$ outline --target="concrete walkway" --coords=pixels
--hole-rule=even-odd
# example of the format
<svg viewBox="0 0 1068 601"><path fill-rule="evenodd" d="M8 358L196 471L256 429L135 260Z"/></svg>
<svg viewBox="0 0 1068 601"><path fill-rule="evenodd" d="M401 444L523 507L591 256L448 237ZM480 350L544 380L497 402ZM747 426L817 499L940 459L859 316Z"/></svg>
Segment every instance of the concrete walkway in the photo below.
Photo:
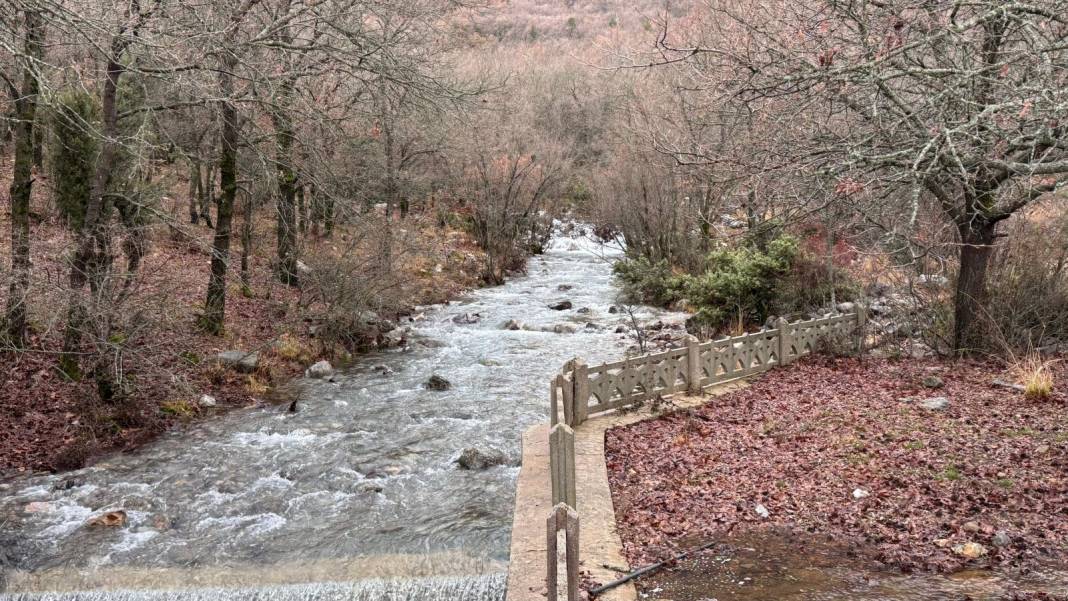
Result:
<svg viewBox="0 0 1068 601"><path fill-rule="evenodd" d="M619 578L632 569L623 556L621 540L617 532L614 512L605 459L605 433L608 429L649 419L658 416L646 406L638 411L627 413L611 413L591 419L575 430L576 442L577 508L580 519L580 550L581 570L593 580L603 584ZM509 567L507 601L543 601L546 596L546 523L551 507L551 487L549 477L548 423L529 428L523 435L522 467L518 478ZM701 396L674 397L668 410L690 408L708 402L709 397L727 393L746 385L741 380L714 387ZM634 601L637 597L635 586L629 582L597 598L604 601ZM560 599L565 599L563 560L561 556L558 568L561 582Z"/></svg>

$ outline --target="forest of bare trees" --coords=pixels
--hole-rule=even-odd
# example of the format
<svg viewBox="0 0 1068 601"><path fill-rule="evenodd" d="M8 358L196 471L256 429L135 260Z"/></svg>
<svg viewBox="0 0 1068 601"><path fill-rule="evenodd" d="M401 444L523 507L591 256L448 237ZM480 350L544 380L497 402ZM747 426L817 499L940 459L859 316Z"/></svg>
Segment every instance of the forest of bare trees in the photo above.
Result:
<svg viewBox="0 0 1068 601"><path fill-rule="evenodd" d="M4 348L15 382L34 377L51 386L88 390L107 407L146 395L158 401L192 393L207 375L192 358L228 346L253 347L316 330L319 347L292 356L354 352L385 343L386 323L416 304L445 300L444 288L500 283L546 246L554 218L567 214L589 222L600 238L625 243L628 258L615 269L631 297L692 312L691 330L706 335L762 323L772 315L834 310L844 301L886 308L881 340L918 339L933 353L979 353L1046 348L1068 340L1068 214L1062 189L1068 173L1068 29L1063 2L783 2L763 0L645 3L431 0L227 0L210 2L13 0L0 13L0 126L9 236L3 252ZM176 381L148 395L140 380Z"/></svg>

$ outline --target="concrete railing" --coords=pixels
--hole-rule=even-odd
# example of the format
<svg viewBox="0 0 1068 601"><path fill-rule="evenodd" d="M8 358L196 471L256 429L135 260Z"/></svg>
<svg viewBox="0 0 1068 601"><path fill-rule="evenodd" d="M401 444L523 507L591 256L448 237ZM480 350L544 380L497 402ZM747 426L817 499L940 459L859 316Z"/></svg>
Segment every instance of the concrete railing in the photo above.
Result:
<svg viewBox="0 0 1068 601"><path fill-rule="evenodd" d="M549 560L547 580L549 601L557 600L557 533L563 528L567 533L566 555L568 601L577 601L578 530L579 518L576 495L574 430L593 415L639 405L649 400L682 392L696 394L707 388L743 378L788 364L817 350L822 341L839 346L851 345L858 352L863 351L865 312L859 310L854 313L826 315L820 318L791 322L780 318L774 327L747 334L700 343L692 339L683 347L591 367L579 359L570 360L551 382L551 424L549 453L553 511L549 518L548 537Z"/></svg>
<svg viewBox="0 0 1068 601"><path fill-rule="evenodd" d="M786 365L816 349L822 339L838 344L861 345L859 332L865 321L863 312L845 314L829 314L821 318L792 322L780 319L774 328L702 343L691 340L683 347L591 367L579 359L570 360L552 381L550 418L553 425L562 421L572 427L580 425L592 415L635 405L659 397L683 392L696 393L705 388L765 371L779 365Z"/></svg>

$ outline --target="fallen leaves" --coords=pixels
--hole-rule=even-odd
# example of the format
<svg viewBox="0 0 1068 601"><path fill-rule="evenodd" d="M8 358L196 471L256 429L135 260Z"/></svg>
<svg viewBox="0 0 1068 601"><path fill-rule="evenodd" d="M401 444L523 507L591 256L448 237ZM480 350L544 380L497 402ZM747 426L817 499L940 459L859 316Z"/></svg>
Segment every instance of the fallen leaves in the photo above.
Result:
<svg viewBox="0 0 1068 601"><path fill-rule="evenodd" d="M1001 370L992 364L815 358L762 376L749 388L715 398L699 409L611 430L606 435L608 467L625 551L634 566L661 559L694 537L710 537L733 522L751 531L787 527L856 542L861 554L881 564L908 570L952 571L969 564L1020 565L1068 554L1068 430L1068 399L1062 394L1039 404L988 383ZM923 383L936 377L943 383L939 393L951 401L942 411L931 411L899 399L923 395ZM1058 382L1068 379L1068 370L1060 369Z"/></svg>

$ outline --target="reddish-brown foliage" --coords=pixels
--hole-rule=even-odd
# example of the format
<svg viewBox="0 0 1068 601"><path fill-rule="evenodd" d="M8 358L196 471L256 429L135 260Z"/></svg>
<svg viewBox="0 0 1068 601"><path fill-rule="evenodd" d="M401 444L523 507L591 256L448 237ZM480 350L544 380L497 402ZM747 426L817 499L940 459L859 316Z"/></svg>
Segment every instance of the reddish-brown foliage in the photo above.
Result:
<svg viewBox="0 0 1068 601"><path fill-rule="evenodd" d="M951 571L970 563L953 552L954 545L973 542L983 545L989 553L972 564L1016 565L1046 558L1065 557L1068 552L1068 402L1063 390L1046 402L1032 402L1015 392L989 384L1003 371L993 364L980 362L900 361L819 358L766 374L747 389L712 399L703 407L607 432L608 465L618 522L628 558L634 566L662 558L678 546L715 535L731 523L741 522L735 532L796 529L856 544L859 553L879 563L904 569ZM950 405L941 411L921 408L918 399L947 396ZM945 388L930 390L921 385L925 376L944 378ZM1012 543L998 547L994 535L1003 531ZM1068 373L1060 363L1056 379L1062 388ZM754 510L759 503L771 514L764 520Z"/></svg>

